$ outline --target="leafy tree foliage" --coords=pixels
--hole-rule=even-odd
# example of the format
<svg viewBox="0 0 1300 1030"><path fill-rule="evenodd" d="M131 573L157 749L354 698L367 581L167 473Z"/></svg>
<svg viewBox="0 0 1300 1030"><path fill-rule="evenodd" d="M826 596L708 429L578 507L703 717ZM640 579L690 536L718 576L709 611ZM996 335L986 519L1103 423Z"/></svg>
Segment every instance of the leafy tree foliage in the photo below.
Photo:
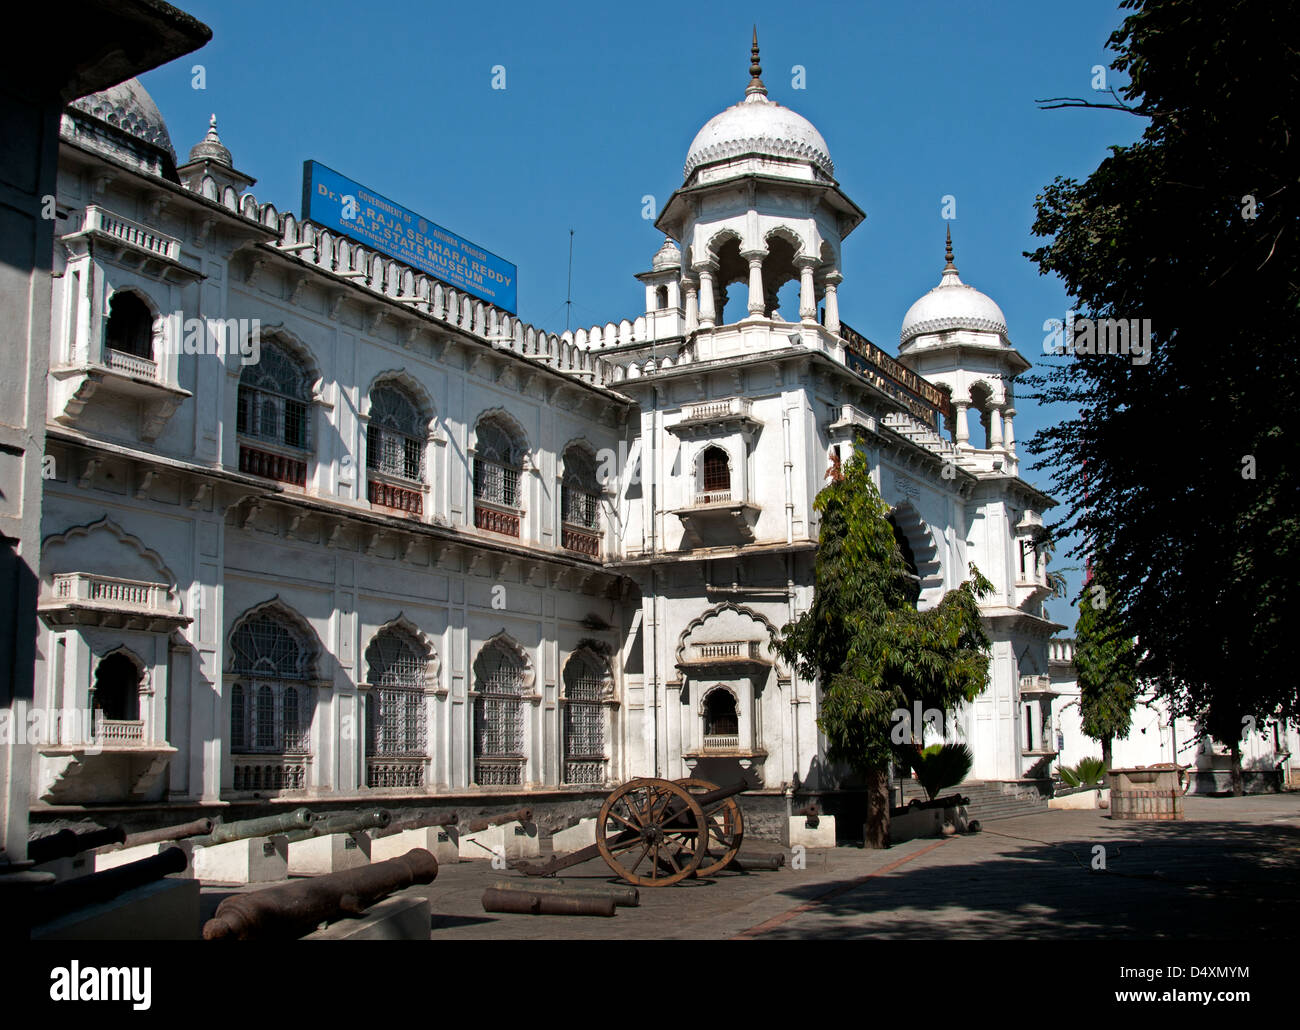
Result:
<svg viewBox="0 0 1300 1030"><path fill-rule="evenodd" d="M1069 508L1054 528L1060 536L1078 532L1082 542L1073 554L1090 554L1111 575L1125 633L1140 641L1142 677L1157 680L1180 714L1198 716L1211 734L1238 753L1243 722L1300 714L1300 683L1290 661L1290 630L1300 618L1300 491L1292 436L1300 425L1300 165L1296 153L1300 99L1300 49L1295 46L1296 3L1261 4L1240 0L1124 0L1127 18L1110 39L1114 70L1130 79L1112 104L1147 120L1141 140L1112 152L1084 182L1059 178L1038 197L1034 233L1049 242L1029 255L1043 273L1059 275L1081 313L1093 318L1150 319L1152 351L1145 365L1121 354L1066 355L1029 381L1040 401L1076 404L1080 417L1038 432L1029 445Z"/></svg>
<svg viewBox="0 0 1300 1030"><path fill-rule="evenodd" d="M890 733L894 712L911 710L915 702L949 712L958 702L973 700L986 686L990 643L980 620L978 601L992 587L972 565L971 579L948 593L935 608L919 613L913 604L914 584L894 535L885 506L860 455L855 455L843 469L831 469L832 482L819 494L814 505L822 517L812 607L786 628L777 650L807 678L818 677L823 693L819 726L828 739L828 757L857 771L868 782L868 846L888 846L888 768L892 755Z"/></svg>
<svg viewBox="0 0 1300 1030"><path fill-rule="evenodd" d="M1106 586L1108 581L1097 566L1093 566L1091 577L1085 585L1076 628L1075 666L1080 693L1082 732L1102 745L1102 759L1107 770L1111 767L1114 739L1127 739L1131 728L1133 707L1137 696L1137 674L1138 656L1133 639L1125 635L1122 621L1117 616L1117 608Z"/></svg>

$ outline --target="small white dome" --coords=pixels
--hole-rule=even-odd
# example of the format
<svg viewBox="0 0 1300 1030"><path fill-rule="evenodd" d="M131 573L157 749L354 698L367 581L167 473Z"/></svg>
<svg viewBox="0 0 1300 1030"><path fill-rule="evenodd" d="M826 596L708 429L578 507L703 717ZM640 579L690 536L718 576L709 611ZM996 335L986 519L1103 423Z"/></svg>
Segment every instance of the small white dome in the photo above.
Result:
<svg viewBox="0 0 1300 1030"><path fill-rule="evenodd" d="M657 271L672 268L679 268L681 264L681 257L679 249L671 238L666 237L660 249L654 256L652 262L652 270Z"/></svg>
<svg viewBox="0 0 1300 1030"><path fill-rule="evenodd" d="M954 265L949 234L946 265L939 285L927 292L911 306L904 317L900 334L900 344L904 345L917 336L957 329L994 332L1005 337L1008 331L1005 316L996 302L982 292L962 282Z"/></svg>

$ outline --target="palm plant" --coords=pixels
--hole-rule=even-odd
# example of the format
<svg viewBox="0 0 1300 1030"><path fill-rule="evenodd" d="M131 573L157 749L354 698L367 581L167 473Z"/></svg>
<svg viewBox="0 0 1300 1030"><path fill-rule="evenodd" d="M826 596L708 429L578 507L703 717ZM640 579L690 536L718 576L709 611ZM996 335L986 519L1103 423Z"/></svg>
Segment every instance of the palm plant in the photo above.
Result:
<svg viewBox="0 0 1300 1030"><path fill-rule="evenodd" d="M908 763L916 773L918 780L932 802L944 788L960 784L969 773L973 765L973 755L969 747L961 743L943 743L929 746L907 756Z"/></svg>
<svg viewBox="0 0 1300 1030"><path fill-rule="evenodd" d="M1080 760L1076 767L1061 767L1061 777L1068 787L1098 787L1103 785L1107 770L1106 762L1099 758L1091 757Z"/></svg>

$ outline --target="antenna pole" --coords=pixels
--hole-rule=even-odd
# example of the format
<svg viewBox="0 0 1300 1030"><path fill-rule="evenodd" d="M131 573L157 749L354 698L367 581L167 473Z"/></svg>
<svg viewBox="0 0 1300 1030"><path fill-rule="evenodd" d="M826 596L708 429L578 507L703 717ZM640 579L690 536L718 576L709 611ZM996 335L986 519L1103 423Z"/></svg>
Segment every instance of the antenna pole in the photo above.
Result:
<svg viewBox="0 0 1300 1030"><path fill-rule="evenodd" d="M570 236L569 258L568 269L568 282L566 292L566 332L570 327L571 305L572 263L574 230L570 229Z"/></svg>

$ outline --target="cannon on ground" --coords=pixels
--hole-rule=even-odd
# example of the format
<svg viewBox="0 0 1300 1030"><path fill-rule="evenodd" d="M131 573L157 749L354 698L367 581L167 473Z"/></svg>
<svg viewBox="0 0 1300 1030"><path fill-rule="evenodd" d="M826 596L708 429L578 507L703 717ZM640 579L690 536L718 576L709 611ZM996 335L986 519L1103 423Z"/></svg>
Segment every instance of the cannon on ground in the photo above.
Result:
<svg viewBox="0 0 1300 1030"><path fill-rule="evenodd" d="M238 840L269 836L309 827L319 818L306 808L302 807L283 814L227 823L219 823L213 829L209 837L199 843L214 845Z"/></svg>
<svg viewBox="0 0 1300 1030"><path fill-rule="evenodd" d="M127 838L124 829L118 826L78 833L71 829L64 829L28 842L27 857L32 862L38 864L62 858L72 857L83 852L108 845L121 843Z"/></svg>
<svg viewBox="0 0 1300 1030"><path fill-rule="evenodd" d="M213 832L214 822L209 818L202 818L191 822L128 834L123 842L123 848L129 848L144 845L174 841L199 836L205 836Z"/></svg>
<svg viewBox="0 0 1300 1030"><path fill-rule="evenodd" d="M214 915L203 927L203 939L281 940L296 939L313 930L322 922L349 916L361 916L367 908L395 892L416 884L428 884L437 877L438 867L435 857L425 849L413 849L404 856L343 871L227 897L218 906Z"/></svg>
<svg viewBox="0 0 1300 1030"><path fill-rule="evenodd" d="M471 822L462 829L465 834L481 832L492 827L512 822L531 823L533 819L533 812L531 808L523 808L516 810L478 819Z"/></svg>
<svg viewBox="0 0 1300 1030"><path fill-rule="evenodd" d="M395 819L386 826L373 829L370 835L373 839L379 839L395 835L404 831L422 829L428 827L436 827L453 826L458 824L458 813L454 811L450 812L437 812L430 810L419 810L402 814L400 818Z"/></svg>
<svg viewBox="0 0 1300 1030"><path fill-rule="evenodd" d="M125 892L158 880L172 873L182 872L188 867L189 858L181 848L172 847L155 856L37 889L31 894L31 911L43 922L87 906L111 899Z"/></svg>
<svg viewBox="0 0 1300 1030"><path fill-rule="evenodd" d="M605 801L596 820L596 844L542 863L515 863L515 867L529 876L547 876L600 856L621 879L638 886L668 886L694 874L712 875L729 865L739 851L743 836L743 818L736 797L750 787L744 780L723 789L703 779L669 780L639 777L616 789Z"/></svg>
<svg viewBox="0 0 1300 1030"><path fill-rule="evenodd" d="M307 826L288 830L282 834L289 843L293 843L334 834L355 832L386 827L392 822L391 813L384 809L369 810L338 813L316 818Z"/></svg>

